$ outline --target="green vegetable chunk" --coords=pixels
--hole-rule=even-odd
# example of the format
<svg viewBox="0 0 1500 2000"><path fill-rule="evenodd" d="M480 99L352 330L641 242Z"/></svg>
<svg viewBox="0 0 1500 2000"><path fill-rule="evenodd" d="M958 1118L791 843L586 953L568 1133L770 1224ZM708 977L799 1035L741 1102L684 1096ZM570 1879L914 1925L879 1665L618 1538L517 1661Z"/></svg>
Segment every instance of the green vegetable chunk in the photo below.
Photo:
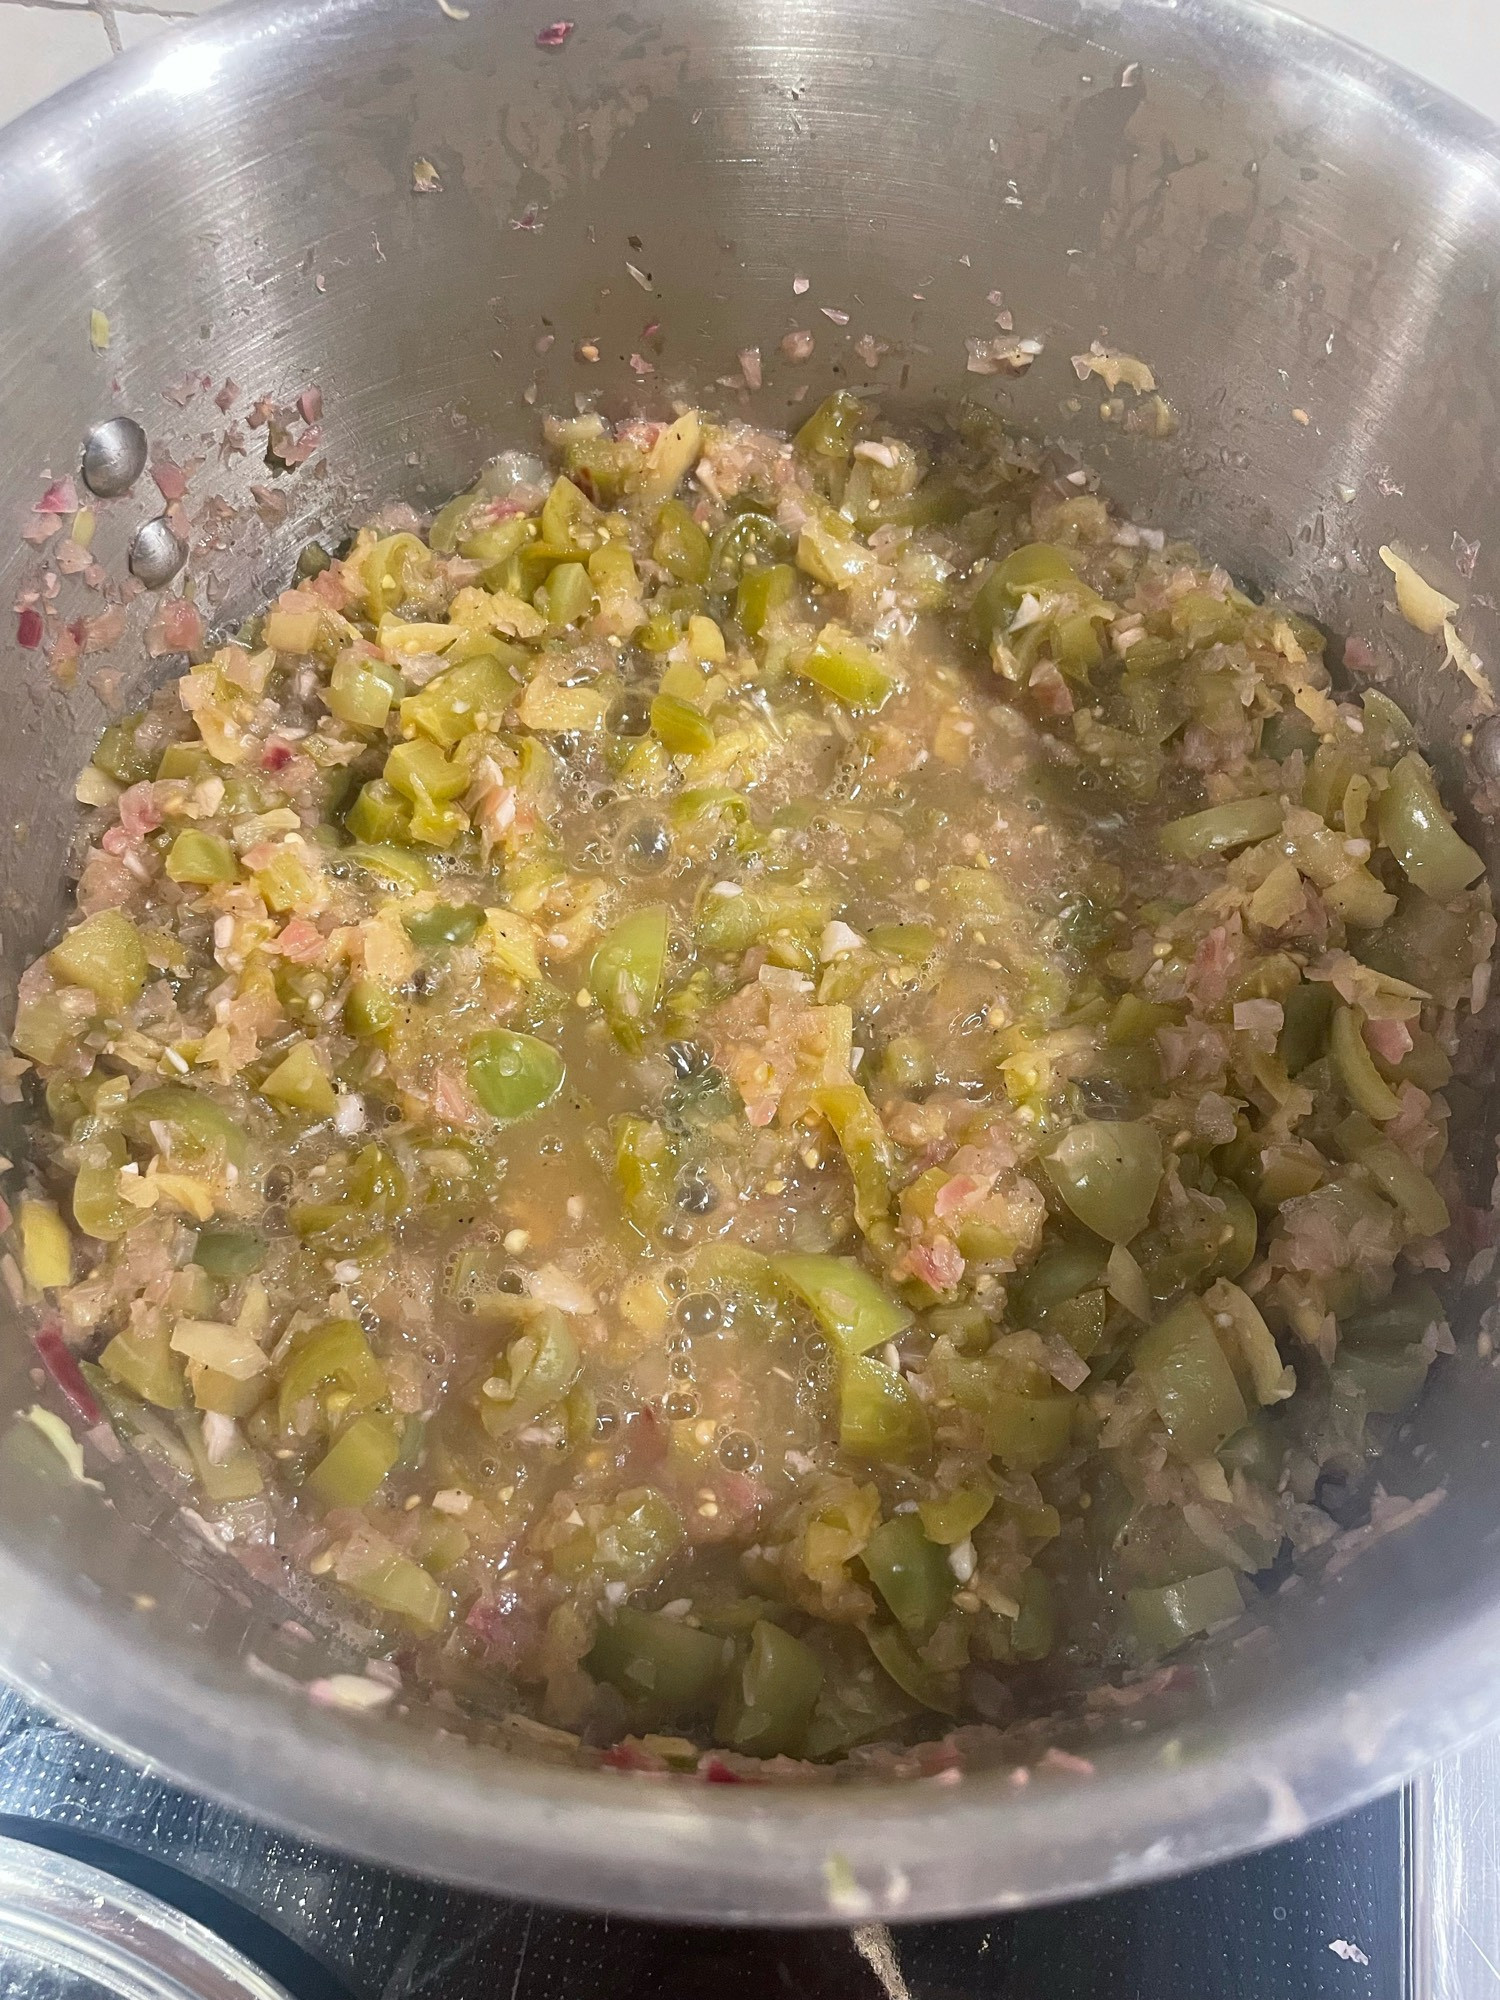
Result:
<svg viewBox="0 0 1500 2000"><path fill-rule="evenodd" d="M564 1059L554 1047L532 1035L502 1029L485 1032L470 1043L466 1066L469 1088L483 1109L500 1122L509 1123L535 1115L553 1100L561 1089L565 1078Z"/></svg>
<svg viewBox="0 0 1500 2000"><path fill-rule="evenodd" d="M1411 883L1438 901L1447 901L1475 882L1484 873L1484 859L1458 835L1440 800L1428 766L1418 754L1409 751L1391 770L1389 785L1378 803L1378 823L1381 840L1392 851Z"/></svg>
<svg viewBox="0 0 1500 2000"><path fill-rule="evenodd" d="M638 910L610 929L596 951L589 972L589 986L622 1046L638 1050L656 1009L665 968L671 915L664 906Z"/></svg>
<svg viewBox="0 0 1500 2000"><path fill-rule="evenodd" d="M87 988L104 1006L123 1010L140 995L150 972L144 945L135 924L117 910L106 908L69 931L49 955L50 968L61 983Z"/></svg>
<svg viewBox="0 0 1500 2000"><path fill-rule="evenodd" d="M919 1642L930 1636L950 1604L956 1581L943 1550L929 1539L917 1514L898 1514L881 1525L863 1551L861 1562L893 1617L907 1634Z"/></svg>
<svg viewBox="0 0 1500 2000"><path fill-rule="evenodd" d="M900 1374L865 1354L846 1359L841 1376L840 1441L842 1449L855 1457L895 1462L912 1461L931 1447L931 1429L924 1409Z"/></svg>
<svg viewBox="0 0 1500 2000"><path fill-rule="evenodd" d="M707 1712L717 1700L727 1663L724 1639L675 1619L622 1606L611 1619L602 1623L593 1647L583 1663L593 1678L605 1681L657 1721L686 1721Z"/></svg>
<svg viewBox="0 0 1500 2000"><path fill-rule="evenodd" d="M402 1453L402 1427L395 1419L373 1412L354 1419L308 1476L307 1487L330 1507L360 1507L373 1498Z"/></svg>
<svg viewBox="0 0 1500 2000"><path fill-rule="evenodd" d="M789 1253L771 1259L772 1273L812 1310L821 1325L848 1358L859 1357L899 1336L911 1324L912 1314L869 1273L851 1259L811 1253Z"/></svg>
<svg viewBox="0 0 1500 2000"><path fill-rule="evenodd" d="M1198 1458L1215 1451L1247 1421L1248 1412L1233 1370L1202 1306L1195 1299L1185 1301L1137 1341L1133 1358L1135 1371L1147 1386L1174 1448L1187 1458Z"/></svg>
<svg viewBox="0 0 1500 2000"><path fill-rule="evenodd" d="M750 1651L718 1713L714 1731L720 1743L748 1754L763 1757L800 1755L823 1681L823 1668L815 1652L777 1625L759 1620L752 1629Z"/></svg>
<svg viewBox="0 0 1500 2000"><path fill-rule="evenodd" d="M1044 1162L1058 1194L1081 1223L1110 1242L1125 1244L1141 1232L1149 1219L1163 1173L1164 1153L1160 1136L1152 1127L1139 1122L1082 1121L1069 1129Z"/></svg>
<svg viewBox="0 0 1500 2000"><path fill-rule="evenodd" d="M1240 1615L1244 1607L1237 1580L1232 1570L1220 1567L1166 1586L1134 1589L1128 1593L1128 1608L1138 1641L1150 1653L1170 1653L1190 1637Z"/></svg>

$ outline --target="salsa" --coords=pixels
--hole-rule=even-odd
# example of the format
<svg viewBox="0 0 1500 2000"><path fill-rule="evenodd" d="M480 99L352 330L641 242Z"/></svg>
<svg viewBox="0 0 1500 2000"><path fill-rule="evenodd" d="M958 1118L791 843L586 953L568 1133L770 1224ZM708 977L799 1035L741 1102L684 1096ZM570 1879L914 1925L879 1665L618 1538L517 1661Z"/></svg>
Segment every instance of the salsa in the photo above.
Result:
<svg viewBox="0 0 1500 2000"><path fill-rule="evenodd" d="M412 1685L671 1765L714 1756L828 1760L1026 1711L1087 1676L1152 1661L1241 1614L1260 1574L1336 1534L1328 1483L1348 1492L1451 1338L1433 1280L1464 1191L1446 1152L1446 1084L1496 936L1482 860L1455 829L1404 713L1376 689L1335 686L1318 627L1110 508L1092 480L966 406L943 429L893 436L874 409L836 393L790 438L685 408L672 422L550 421L544 459L508 451L431 521L390 509L335 558L315 544L273 606L104 734L78 793L95 810L68 929L23 977L11 1042L34 1087L33 1156L14 1220L12 1274L112 1427L253 1571L397 1659Z"/></svg>

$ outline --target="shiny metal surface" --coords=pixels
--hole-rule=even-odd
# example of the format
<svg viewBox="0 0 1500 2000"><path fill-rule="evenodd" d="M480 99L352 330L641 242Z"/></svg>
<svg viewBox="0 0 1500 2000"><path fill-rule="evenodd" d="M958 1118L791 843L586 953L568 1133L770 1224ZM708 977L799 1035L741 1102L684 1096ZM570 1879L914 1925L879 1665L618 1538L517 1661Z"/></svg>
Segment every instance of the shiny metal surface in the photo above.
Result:
<svg viewBox="0 0 1500 2000"><path fill-rule="evenodd" d="M157 516L143 523L132 536L127 552L127 561L130 572L150 589L164 588L182 569L188 558L188 546L173 529L165 516Z"/></svg>
<svg viewBox="0 0 1500 2000"><path fill-rule="evenodd" d="M14 127L0 143L0 500L15 523L111 409L136 414L160 447L208 460L194 487L240 509L240 531L188 571L222 626L288 577L298 547L374 499L444 497L502 444L532 442L536 411L588 396L613 413L696 388L731 408L736 351L760 346L767 386L745 406L776 421L800 391L869 380L917 401L974 388L1101 465L1108 487L1149 522L1185 528L1242 576L1300 599L1337 631L1362 635L1458 781L1469 780L1459 682L1385 610L1378 545L1398 539L1457 597L1480 655L1496 655L1500 142L1476 117L1355 51L1264 9L1191 0L939 0L915 13L897 0L653 0L636 12L591 12L557 49L511 1L452 22L425 0L280 1L232 10L115 66ZM308 1703L300 1686L341 1659L337 1638L305 1640L160 1497L113 1477L110 1503L62 1478L29 1425L0 1436L0 1666L45 1702L202 1789L369 1857L483 1886L640 1912L784 1922L1004 1908L1167 1873L1268 1841L1368 1797L1500 1715L1500 1476L1489 1448L1500 1384L1470 1348L1446 1368L1383 1473L1397 1493L1447 1485L1444 1503L1337 1574L1267 1598L1262 1635L1206 1653L1192 1685L1108 1716L1088 1742L1095 1770L881 1788L678 1788L577 1773L442 1733L421 1713L350 1717ZM88 670L63 689L0 636L13 727L0 742L0 784L13 834L0 879L0 935L8 984L62 912L71 778L103 716ZM251 394L323 390L321 456L273 482L286 507L249 506L260 453L221 462L210 398L163 389L232 375ZM1183 425L1164 442L1103 422L1066 360L1103 337L1150 360ZM1013 386L966 375L964 341L992 331L994 289L1045 353ZM116 562L149 507L139 494L102 511L96 553ZM20 1342L3 1348L0 1408L35 1398ZM7 543L0 556L6 602L37 560ZM131 689L148 671L130 641L108 658ZM780 361L784 333L816 332L809 364ZM94 305L114 329L106 358L85 337ZM441 191L414 192L416 160L432 163Z"/></svg>
<svg viewBox="0 0 1500 2000"><path fill-rule="evenodd" d="M115 416L105 420L91 429L84 441L81 457L81 473L89 492L98 497L113 498L128 492L144 470L147 462L148 440L142 426L132 417Z"/></svg>

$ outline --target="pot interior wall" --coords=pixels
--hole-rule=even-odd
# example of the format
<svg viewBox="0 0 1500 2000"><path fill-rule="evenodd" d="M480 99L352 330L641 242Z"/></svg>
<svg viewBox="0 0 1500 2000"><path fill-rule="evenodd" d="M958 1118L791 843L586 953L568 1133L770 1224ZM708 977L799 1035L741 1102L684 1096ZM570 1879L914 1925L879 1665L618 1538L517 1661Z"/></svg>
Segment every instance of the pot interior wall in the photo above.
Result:
<svg viewBox="0 0 1500 2000"><path fill-rule="evenodd" d="M94 421L125 410L241 515L225 551L196 554L191 573L224 630L288 579L298 547L387 497L435 503L503 445L532 443L543 410L662 411L675 393L782 424L835 384L872 385L890 409L973 392L1093 463L1120 501L1375 648L1378 676L1412 706L1455 780L1471 784L1458 679L1385 610L1379 544L1397 539L1469 607L1481 656L1498 636L1496 292L1500 161L1461 113L1291 23L1205 4L824 0L655 0L642 12L591 10L561 48L536 47L538 20L509 3L455 22L424 0L326 0L236 9L114 68L14 128L0 147L1 593L7 603L39 567L15 533ZM1265 1641L1222 1651L1164 1706L1121 1713L1093 1790L972 1784L936 1812L929 1797L851 1810L849 1796L664 1803L621 1790L432 1740L421 1719L357 1725L317 1710L246 1661L309 1678L313 1667L233 1567L140 1491L104 1496L48 1479L34 1432L11 1432L0 1458L0 1551L14 1612L0 1655L45 1697L204 1784L382 1858L486 1883L637 1908L782 1919L828 1913L821 1857L837 1847L877 1906L913 1914L1063 1893L1228 1852L1355 1799L1488 1712L1477 1646L1499 1592L1491 1375L1471 1358L1446 1368L1386 1473L1401 1493L1450 1481L1442 1508L1328 1584L1268 1599ZM72 833L71 784L107 712L179 662L143 663L138 605L127 642L84 660L70 688L0 634L10 727L0 739L0 787L12 831L0 876L4 999L63 911ZM286 401L315 379L324 393L322 458L286 477L260 463L264 431L221 463L226 421L211 398L225 378ZM1098 338L1148 359L1182 423L1168 440L1128 435L1068 364ZM965 339L995 333L995 291L1044 354L1018 381L966 374ZM103 511L98 548L110 564L156 499L149 483ZM35 1400L20 1336L0 1344L0 1408ZM766 357L760 394L719 386L749 345ZM798 326L817 335L810 365L785 364L777 343ZM89 310L109 315L108 353L89 348ZM283 518L251 501L252 482L285 497ZM441 191L413 191L417 159L435 166ZM872 368L855 347L868 334L889 347Z"/></svg>

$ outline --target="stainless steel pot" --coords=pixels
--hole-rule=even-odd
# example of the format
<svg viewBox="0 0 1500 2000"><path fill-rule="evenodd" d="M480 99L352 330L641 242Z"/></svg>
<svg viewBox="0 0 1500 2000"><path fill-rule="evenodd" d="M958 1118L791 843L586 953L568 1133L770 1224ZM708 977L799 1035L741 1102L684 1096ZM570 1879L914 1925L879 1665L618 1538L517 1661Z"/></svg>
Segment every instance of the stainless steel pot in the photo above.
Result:
<svg viewBox="0 0 1500 2000"><path fill-rule="evenodd" d="M445 497L502 443L531 441L537 410L592 396L613 412L716 382L752 344L767 358L756 412L779 421L796 390L869 379L913 399L973 388L1102 464L1108 486L1147 520L1187 529L1240 574L1305 602L1336 631L1361 633L1460 781L1476 775L1461 736L1458 679L1385 609L1378 544L1400 538L1461 598L1480 653L1497 648L1500 139L1451 101L1270 9L1200 0L765 0L657 0L625 12L590 5L561 47L538 47L541 12L480 0L458 21L429 0L278 0L232 10L98 74L12 128L0 143L0 574L5 602L37 563L14 539L47 471L66 472L95 421L127 410L177 456L210 454L194 486L245 505L251 480L286 491L288 516L193 564L226 624L285 579L299 543L373 499ZM1500 1713L1500 1469L1491 1450L1500 1386L1467 1342L1387 1461L1386 1485L1412 1495L1446 1479L1443 1504L1333 1577L1267 1598L1261 1635L1205 1654L1188 1684L1113 1715L1090 1749L1096 1772L781 1791L633 1781L473 1746L421 1715L349 1718L300 1692L335 1652L288 1634L242 1572L127 1478L104 1495L48 1474L48 1447L25 1425L0 1443L0 1667L64 1715L202 1789L365 1856L493 1889L646 1913L784 1923L864 1913L901 1918L1016 1906L1179 1870L1275 1839L1376 1792ZM130 642L59 688L6 627L0 649L11 722L0 741L0 785L11 829L0 880L6 992L63 911L72 778L103 719L90 670L120 669L128 692L151 672ZM224 424L204 391L182 408L162 388L227 374L252 392L324 387L326 464L274 481L257 462L213 457ZM1066 359L1105 333L1153 364L1183 426L1167 441L1105 423ZM996 289L1044 355L1010 388L965 373L965 338L994 332ZM105 513L98 548L115 563L148 505L149 480ZM35 1400L20 1336L0 1350L0 1408ZM797 326L817 332L811 365L783 365L777 342ZM89 309L109 315L108 354L90 351ZM435 166L441 192L413 192L416 159ZM854 345L866 333L891 345L873 368Z"/></svg>

